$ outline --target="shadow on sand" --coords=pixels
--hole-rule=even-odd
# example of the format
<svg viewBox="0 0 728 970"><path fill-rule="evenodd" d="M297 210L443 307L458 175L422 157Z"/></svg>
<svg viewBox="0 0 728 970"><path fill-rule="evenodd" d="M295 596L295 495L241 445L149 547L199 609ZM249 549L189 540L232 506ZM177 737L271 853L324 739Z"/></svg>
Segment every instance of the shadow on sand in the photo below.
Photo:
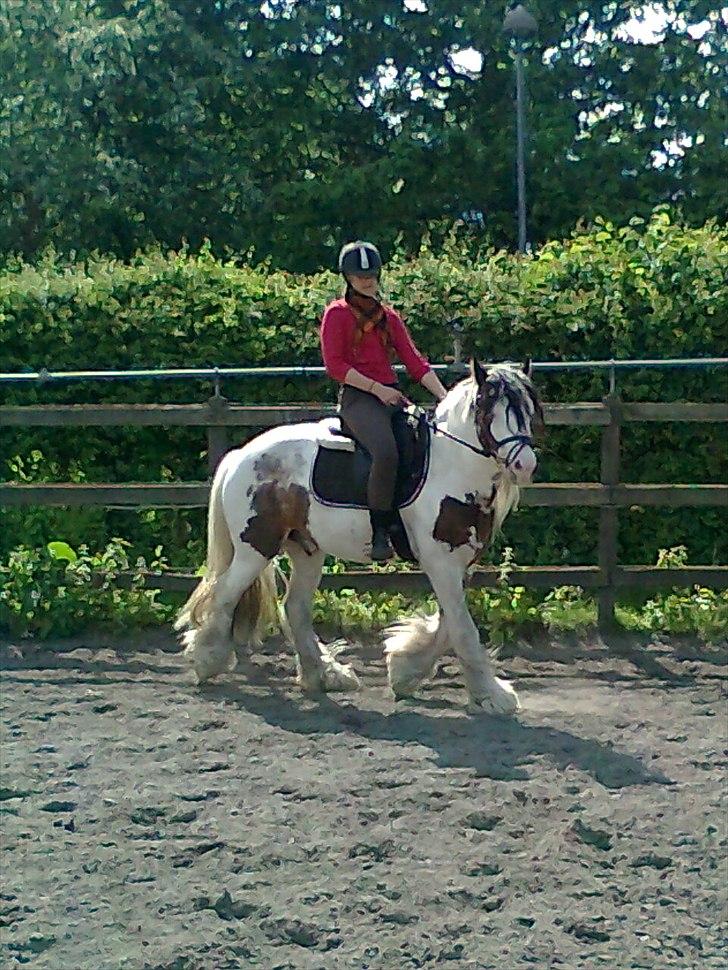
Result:
<svg viewBox="0 0 728 970"><path fill-rule="evenodd" d="M480 715L458 718L438 716L416 710L398 710L390 714L354 708L325 696L303 710L289 695L269 690L266 695L234 685L212 684L202 688L205 696L232 704L260 717L272 726L301 735L349 733L373 741L391 741L428 746L435 755L438 768L471 768L477 776L500 780L528 780L527 764L544 755L558 768L576 767L609 789L642 784L673 784L664 774L648 768L638 759L599 742L551 727L526 725L517 720Z"/></svg>

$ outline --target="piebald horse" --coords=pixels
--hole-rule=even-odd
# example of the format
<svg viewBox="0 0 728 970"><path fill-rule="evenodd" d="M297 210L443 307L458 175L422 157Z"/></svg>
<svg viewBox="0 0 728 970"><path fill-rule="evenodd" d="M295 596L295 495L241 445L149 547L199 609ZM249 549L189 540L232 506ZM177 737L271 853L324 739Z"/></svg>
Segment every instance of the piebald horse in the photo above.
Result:
<svg viewBox="0 0 728 970"><path fill-rule="evenodd" d="M320 501L312 487L312 469L322 438L331 434L331 420L275 427L225 455L214 476L209 501L206 573L175 621L199 683L235 666L236 650L257 642L277 613L297 655L298 679L302 689L310 693L354 690L360 685L352 667L339 661L313 631L311 606L327 554L358 563L370 563L371 530L366 508L333 507ZM425 480L411 503L399 508L411 548L430 581L440 609L435 615L400 621L384 633L389 683L396 697L409 695L431 674L439 657L449 648L459 657L469 698L469 708L510 715L520 707L516 692L507 681L498 678L465 602L464 577L518 500L518 487L529 482L537 464L532 434L542 419L542 408L527 368L503 364L486 367L472 359L470 376L455 384L429 418L430 451ZM292 567L284 611L277 604L276 556L287 553Z"/></svg>

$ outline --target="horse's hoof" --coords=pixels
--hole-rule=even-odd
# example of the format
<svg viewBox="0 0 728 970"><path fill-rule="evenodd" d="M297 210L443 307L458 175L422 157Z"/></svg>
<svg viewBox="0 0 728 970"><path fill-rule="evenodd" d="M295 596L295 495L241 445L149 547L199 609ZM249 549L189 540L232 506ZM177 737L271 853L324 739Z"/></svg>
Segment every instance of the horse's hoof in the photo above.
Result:
<svg viewBox="0 0 728 970"><path fill-rule="evenodd" d="M395 702L412 699L415 692L413 691L403 691L400 690L396 691L392 691Z"/></svg>
<svg viewBox="0 0 728 970"><path fill-rule="evenodd" d="M323 691L328 692L336 692L355 691L360 688L360 682L351 665L334 662L327 665L321 676L321 686Z"/></svg>
<svg viewBox="0 0 728 970"><path fill-rule="evenodd" d="M412 674L412 665L406 654L389 652L386 657L388 680L390 688L396 699L411 696L422 678Z"/></svg>
<svg viewBox="0 0 728 970"><path fill-rule="evenodd" d="M396 699L400 699L413 696L421 685L428 679L432 672L432 664L428 664L424 670L415 664L411 655L399 652L389 652L386 656L389 685Z"/></svg>
<svg viewBox="0 0 728 970"><path fill-rule="evenodd" d="M390 682L390 688L396 700L410 699L414 696L421 682L417 681L412 683L399 683L395 685Z"/></svg>
<svg viewBox="0 0 728 970"><path fill-rule="evenodd" d="M219 671L211 671L203 667L201 668L196 668L194 672L194 685L199 688L206 685L218 675Z"/></svg>
<svg viewBox="0 0 728 970"><path fill-rule="evenodd" d="M520 711L521 705L517 693L509 683L498 678L494 678L494 682L483 697L471 697L468 707L469 713L485 713L500 716L510 716Z"/></svg>

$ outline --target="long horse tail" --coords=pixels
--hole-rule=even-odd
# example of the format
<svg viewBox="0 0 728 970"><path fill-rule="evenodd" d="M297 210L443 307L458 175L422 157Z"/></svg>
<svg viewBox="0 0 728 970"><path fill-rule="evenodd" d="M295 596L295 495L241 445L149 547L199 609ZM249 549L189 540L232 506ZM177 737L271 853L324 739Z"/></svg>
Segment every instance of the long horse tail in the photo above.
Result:
<svg viewBox="0 0 728 970"><path fill-rule="evenodd" d="M211 488L208 511L208 524L207 555L205 573L201 580L177 615L174 625L175 630L182 630L186 628L198 629L203 625L210 608L216 583L219 578L230 566L234 553L233 542L225 518L222 505L222 487L225 476L224 469L224 461L217 468Z"/></svg>
<svg viewBox="0 0 728 970"><path fill-rule="evenodd" d="M278 581L285 589L284 599L288 589L287 579L279 567L276 560L272 560L261 573L243 593L234 611L232 627L233 640L240 645L261 646L266 635L280 629L290 638L290 633L278 592Z"/></svg>

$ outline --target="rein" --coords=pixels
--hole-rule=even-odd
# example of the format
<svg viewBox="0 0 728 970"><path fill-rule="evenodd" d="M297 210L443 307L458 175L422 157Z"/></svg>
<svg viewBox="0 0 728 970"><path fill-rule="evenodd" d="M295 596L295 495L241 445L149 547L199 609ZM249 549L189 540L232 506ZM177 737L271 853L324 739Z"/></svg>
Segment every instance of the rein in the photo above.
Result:
<svg viewBox="0 0 728 970"><path fill-rule="evenodd" d="M425 412L421 412L424 416L424 421L434 434L439 434L467 448L480 456L503 461L507 468L525 446L532 446L534 440L528 435L511 435L499 440L494 439L495 449L488 450L482 447L475 446L464 440L446 431L435 423ZM499 458L497 452L502 446L511 442L515 443L504 460Z"/></svg>

